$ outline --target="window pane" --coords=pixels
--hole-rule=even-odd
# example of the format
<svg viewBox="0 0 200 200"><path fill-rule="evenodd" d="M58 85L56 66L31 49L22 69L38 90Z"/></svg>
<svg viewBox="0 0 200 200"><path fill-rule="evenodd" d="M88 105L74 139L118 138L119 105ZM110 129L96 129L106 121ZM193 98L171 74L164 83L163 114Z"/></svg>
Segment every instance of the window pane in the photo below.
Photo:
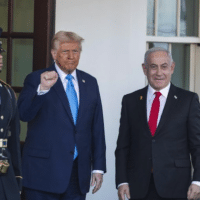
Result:
<svg viewBox="0 0 200 200"><path fill-rule="evenodd" d="M188 44L172 44L172 54L173 60L174 60L176 65L175 68L174 74L172 76L172 83L177 86L182 88L185 89L189 90L189 75L190 57L190 45Z"/></svg>
<svg viewBox="0 0 200 200"><path fill-rule="evenodd" d="M8 0L1 0L0 3L0 26L3 30L3 31L7 32L8 30Z"/></svg>
<svg viewBox="0 0 200 200"><path fill-rule="evenodd" d="M25 141L26 136L27 132L27 122L24 122L20 121L20 141ZM16 93L17 98L18 100L19 94L19 93Z"/></svg>
<svg viewBox="0 0 200 200"><path fill-rule="evenodd" d="M5 51L6 49L6 52L2 53L3 57L3 68L1 73L0 74L0 79L4 81L5 83L6 81L7 67L7 39L3 38L0 38L0 41L2 41L2 46Z"/></svg>
<svg viewBox="0 0 200 200"><path fill-rule="evenodd" d="M13 17L14 21L13 28L14 32L33 32L34 28L34 0L15 0L14 3L14 13Z"/></svg>
<svg viewBox="0 0 200 200"><path fill-rule="evenodd" d="M13 44L12 63L12 86L15 86L22 87L23 85L24 80L27 75L32 72L33 64L33 40L31 39L13 39Z"/></svg>
<svg viewBox="0 0 200 200"><path fill-rule="evenodd" d="M27 122L24 122L20 121L20 141L25 141L27 132Z"/></svg>
<svg viewBox="0 0 200 200"><path fill-rule="evenodd" d="M181 11L180 28L180 35L183 36L198 36L198 18L199 4L199 0L181 0Z"/></svg>
<svg viewBox="0 0 200 200"><path fill-rule="evenodd" d="M155 13L154 11L155 7L154 0L148 0L147 11L147 35L156 35L154 34L155 28L155 17L154 19Z"/></svg>
<svg viewBox="0 0 200 200"><path fill-rule="evenodd" d="M155 47L161 47L167 50L169 49L169 44L167 43L149 43L149 49Z"/></svg>
<svg viewBox="0 0 200 200"><path fill-rule="evenodd" d="M177 19L176 20L177 2L174 0L159 0L158 3L158 31L157 35L160 36L176 36L177 27L176 23Z"/></svg>

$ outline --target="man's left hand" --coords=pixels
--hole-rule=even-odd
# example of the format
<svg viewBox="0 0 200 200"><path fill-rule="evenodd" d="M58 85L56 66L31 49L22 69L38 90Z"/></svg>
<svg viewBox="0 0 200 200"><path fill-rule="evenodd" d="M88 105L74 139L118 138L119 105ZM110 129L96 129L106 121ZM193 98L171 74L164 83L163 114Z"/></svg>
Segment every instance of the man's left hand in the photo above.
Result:
<svg viewBox="0 0 200 200"><path fill-rule="evenodd" d="M92 175L91 186L94 186L95 184L95 186L92 192L93 194L97 192L101 187L103 180L103 174L99 173L93 173Z"/></svg>
<svg viewBox="0 0 200 200"><path fill-rule="evenodd" d="M191 184L188 190L187 196L188 200L196 200L200 198L200 186L199 186L195 184Z"/></svg>

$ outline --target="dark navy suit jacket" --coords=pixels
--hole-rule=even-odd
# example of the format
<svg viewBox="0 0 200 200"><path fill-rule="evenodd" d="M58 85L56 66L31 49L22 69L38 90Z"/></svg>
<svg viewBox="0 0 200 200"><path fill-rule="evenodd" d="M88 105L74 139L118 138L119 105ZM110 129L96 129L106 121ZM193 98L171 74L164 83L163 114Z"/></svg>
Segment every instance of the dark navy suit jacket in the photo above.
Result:
<svg viewBox="0 0 200 200"><path fill-rule="evenodd" d="M28 130L24 148L22 161L23 179L23 186L33 189L56 193L63 193L67 188L69 183L73 162L73 158L75 143L79 152L78 161L79 172L78 170L80 188L82 193L87 193L89 190L91 170L101 170L106 172L105 147L105 141L102 108L99 91L96 79L83 71L77 70L77 74L80 96L80 102L76 127L74 124L68 100L62 84L59 77L58 80L48 93L43 95L37 95L37 89L40 82L40 76L42 72L56 70L54 64L51 67L31 73L25 78L24 87L19 98L18 103L21 120L28 122Z"/></svg>

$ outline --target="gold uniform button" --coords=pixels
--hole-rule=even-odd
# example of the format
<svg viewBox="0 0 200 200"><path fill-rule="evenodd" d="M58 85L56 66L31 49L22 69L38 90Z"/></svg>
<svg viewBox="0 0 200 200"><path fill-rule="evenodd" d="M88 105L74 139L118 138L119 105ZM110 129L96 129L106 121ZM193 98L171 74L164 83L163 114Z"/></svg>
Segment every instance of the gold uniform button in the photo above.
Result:
<svg viewBox="0 0 200 200"><path fill-rule="evenodd" d="M5 130L2 128L0 130L2 132Z"/></svg>
<svg viewBox="0 0 200 200"><path fill-rule="evenodd" d="M1 117L2 121L4 118L3 114Z"/></svg>

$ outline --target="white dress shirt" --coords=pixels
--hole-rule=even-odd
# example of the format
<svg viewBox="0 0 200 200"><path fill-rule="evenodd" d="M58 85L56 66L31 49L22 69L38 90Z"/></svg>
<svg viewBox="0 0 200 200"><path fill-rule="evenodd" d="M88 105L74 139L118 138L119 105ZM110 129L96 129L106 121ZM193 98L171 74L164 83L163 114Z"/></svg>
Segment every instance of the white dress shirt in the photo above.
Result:
<svg viewBox="0 0 200 200"><path fill-rule="evenodd" d="M159 96L160 103L159 114L158 113L157 127L159 123L163 112L164 108L168 95L171 83L169 83L165 88L159 91L161 94L160 98ZM155 97L155 94L156 90L154 89L149 85L148 84L147 96L147 100L146 104L147 110L147 121L149 121L149 118L152 105L153 101ZM196 185L200 186L200 182L198 181L193 181L192 184L196 184ZM118 185L118 187L125 184L129 184L127 183L122 183Z"/></svg>
<svg viewBox="0 0 200 200"><path fill-rule="evenodd" d="M68 80L67 81L66 76L69 74L67 74L60 69L56 63L55 62L55 67L58 73L58 75L60 78L63 85L64 90L66 91ZM79 88L78 81L76 73L76 70L74 70L71 74L73 77L72 81L74 85L75 90L77 95L78 100L78 104L80 104L80 99ZM47 93L48 92L50 91L48 90L40 90L40 85L39 85L37 90L37 94L39 95L43 95ZM101 170L93 170L92 173L99 173L103 174L105 173Z"/></svg>

